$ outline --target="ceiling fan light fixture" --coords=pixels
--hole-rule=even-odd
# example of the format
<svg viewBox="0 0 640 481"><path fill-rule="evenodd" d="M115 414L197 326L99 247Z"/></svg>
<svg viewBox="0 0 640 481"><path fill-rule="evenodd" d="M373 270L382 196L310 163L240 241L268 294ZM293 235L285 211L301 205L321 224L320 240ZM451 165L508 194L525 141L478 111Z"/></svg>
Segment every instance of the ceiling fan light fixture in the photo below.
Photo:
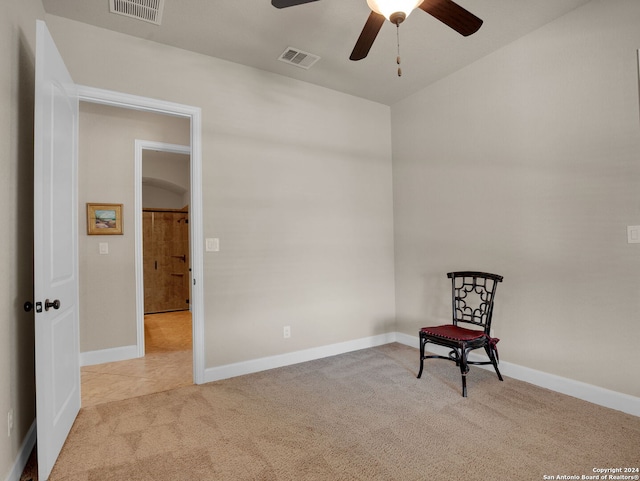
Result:
<svg viewBox="0 0 640 481"><path fill-rule="evenodd" d="M367 4L371 10L379 14L383 15L386 19L395 24L398 24L405 20L413 10L419 6L423 0L367 0Z"/></svg>

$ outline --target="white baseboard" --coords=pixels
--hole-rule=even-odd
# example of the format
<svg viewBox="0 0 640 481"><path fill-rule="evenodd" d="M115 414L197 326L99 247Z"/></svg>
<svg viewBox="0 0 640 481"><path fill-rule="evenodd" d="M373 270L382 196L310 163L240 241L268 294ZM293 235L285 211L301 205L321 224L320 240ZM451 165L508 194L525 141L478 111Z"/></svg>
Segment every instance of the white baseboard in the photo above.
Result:
<svg viewBox="0 0 640 481"><path fill-rule="evenodd" d="M87 366L111 362L134 359L140 357L138 354L138 348L135 344L130 346L126 346L115 348L80 353L80 366Z"/></svg>
<svg viewBox="0 0 640 481"><path fill-rule="evenodd" d="M419 338L416 336L414 336L402 333L397 332L396 335L396 342L412 347L419 349Z"/></svg>
<svg viewBox="0 0 640 481"><path fill-rule="evenodd" d="M34 420L22 443L16 459L5 481L19 481L21 476L28 461L30 455L36 443L37 436L36 421Z"/></svg>
<svg viewBox="0 0 640 481"><path fill-rule="evenodd" d="M323 358L358 350L395 342L396 338L395 333L389 333L380 335L348 341L320 347L307 349L284 354L261 358L227 365L206 369L204 377L206 382L210 382L271 369Z"/></svg>
<svg viewBox="0 0 640 481"><path fill-rule="evenodd" d="M571 379L540 371L500 360L499 368L501 373L506 376L557 392L584 400L592 403L640 417L640 398L626 394L610 390ZM396 341L409 346L419 348L419 336L412 336L398 332ZM438 355L447 356L450 349L435 345L429 344L428 351ZM488 356L471 353L469 359L473 361L488 361ZM493 365L484 365L479 367L493 371Z"/></svg>
<svg viewBox="0 0 640 481"><path fill-rule="evenodd" d="M567 378L506 362L500 362L500 370L504 375L530 383L551 390L587 401L596 404L640 417L640 398Z"/></svg>

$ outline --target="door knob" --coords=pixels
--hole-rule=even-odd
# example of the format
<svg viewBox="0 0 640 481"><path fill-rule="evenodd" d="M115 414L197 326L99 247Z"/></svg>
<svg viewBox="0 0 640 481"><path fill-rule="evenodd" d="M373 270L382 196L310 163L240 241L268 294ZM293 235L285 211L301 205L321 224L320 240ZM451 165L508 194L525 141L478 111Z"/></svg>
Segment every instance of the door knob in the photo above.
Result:
<svg viewBox="0 0 640 481"><path fill-rule="evenodd" d="M45 302L45 311L47 311L52 307L57 310L58 309L60 308L60 301L58 300L57 299L52 302L49 301L49 299L46 299Z"/></svg>
<svg viewBox="0 0 640 481"><path fill-rule="evenodd" d="M34 306L32 302L28 301L27 300L24 304L24 309L26 312L30 312L33 308Z"/></svg>

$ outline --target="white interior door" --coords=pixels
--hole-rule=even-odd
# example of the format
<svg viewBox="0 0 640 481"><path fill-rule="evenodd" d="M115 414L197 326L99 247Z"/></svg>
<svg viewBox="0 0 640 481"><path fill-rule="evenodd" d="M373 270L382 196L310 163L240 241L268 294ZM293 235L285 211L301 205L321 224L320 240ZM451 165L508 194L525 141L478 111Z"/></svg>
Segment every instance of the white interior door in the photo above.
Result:
<svg viewBox="0 0 640 481"><path fill-rule="evenodd" d="M78 99L73 82L44 22L37 21L35 116L34 193L34 285L36 311L35 324L37 438L39 479L45 481L49 475L80 408L79 322L78 309L77 222L77 157Z"/></svg>

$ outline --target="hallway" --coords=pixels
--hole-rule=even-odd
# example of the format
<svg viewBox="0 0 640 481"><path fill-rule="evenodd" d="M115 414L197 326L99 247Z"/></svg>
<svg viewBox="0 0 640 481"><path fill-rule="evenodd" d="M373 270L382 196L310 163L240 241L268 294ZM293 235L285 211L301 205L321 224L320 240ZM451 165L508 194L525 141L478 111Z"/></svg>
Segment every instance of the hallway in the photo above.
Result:
<svg viewBox="0 0 640 481"><path fill-rule="evenodd" d="M82 367L81 376L82 407L154 393L192 384L193 380L192 326L190 311L177 311L165 313L145 315L145 357L129 360Z"/></svg>

